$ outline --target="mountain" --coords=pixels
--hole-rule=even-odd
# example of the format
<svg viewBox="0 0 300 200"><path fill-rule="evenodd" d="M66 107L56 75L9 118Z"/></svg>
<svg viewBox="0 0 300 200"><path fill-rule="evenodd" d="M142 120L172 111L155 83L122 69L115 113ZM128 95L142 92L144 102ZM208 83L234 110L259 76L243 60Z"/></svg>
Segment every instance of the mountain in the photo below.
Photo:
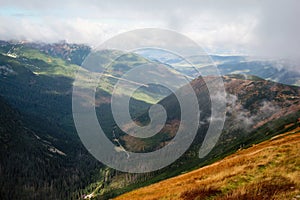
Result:
<svg viewBox="0 0 300 200"><path fill-rule="evenodd" d="M8 152L5 145L1 146L1 170L9 175L2 176L1 183L3 188L0 199L46 199L79 199L94 186L93 182L103 182L108 171L114 171L104 166L89 154L82 144L76 132L73 120L72 109L72 87L76 71L84 69L79 66L57 56L53 56L41 49L39 44L17 44L1 41L0 46L0 84L1 112L3 119L14 120L14 116L22 121L17 126L11 121L1 123L1 137L6 142L7 138L20 138L15 140L11 140L9 145L17 146L17 149L11 148ZM150 104L132 98L133 105L130 109L134 112L139 112ZM109 116L101 115L100 119L104 122L104 129L109 131L115 121ZM107 113L108 104L102 103L97 106L97 113ZM97 90L97 95L111 96L102 84ZM6 128L9 123L12 129ZM7 108L10 112L2 112ZM19 160L13 160L15 156Z"/></svg>
<svg viewBox="0 0 300 200"><path fill-rule="evenodd" d="M294 63L292 63L286 60L282 60L257 58L246 56L230 56L208 55L196 55L185 58L180 58L170 53L160 50L150 51L144 50L146 51L138 51L137 53L151 60L159 61L160 62L171 66L178 71L179 71L192 77L195 73L199 73L203 76L212 75L216 75L214 70L211 70L213 65L217 67L221 75L237 74L252 75L257 76L264 79L273 81L285 84L294 85L300 86L300 72L294 69L300 68ZM195 66L195 67L191 67L191 61ZM197 71L194 70L196 66Z"/></svg>
<svg viewBox="0 0 300 200"><path fill-rule="evenodd" d="M67 63L62 59L50 56L35 49L27 47L19 47L20 49L16 49L10 54L4 53L0 55L0 80L1 112L2 119L8 122L1 121L1 138L10 138L4 140L5 144L1 146L1 171L6 174L1 180L1 199L63 199L80 198L84 193L83 189L94 179L100 180L103 173L98 171L104 167L86 151L76 133L72 118L71 99L73 76L75 70L81 69L79 66ZM1 50L11 49L11 42L2 46Z"/></svg>
<svg viewBox="0 0 300 200"><path fill-rule="evenodd" d="M180 199L184 200L199 199L234 200L242 199L246 200L255 199L299 199L300 175L299 169L300 163L299 155L300 143L300 121L298 121L298 128L292 130L278 135L266 141L245 149L241 149L235 153L215 163L173 178L165 180L149 186L127 193L116 198L116 200L129 199L135 200L166 199Z"/></svg>
<svg viewBox="0 0 300 200"><path fill-rule="evenodd" d="M33 43L25 41L16 41L14 42L0 41L1 49L6 51L2 52L11 55L17 55L18 52L19 54L19 50L24 48L33 49L37 50L50 56L56 58L60 58L71 64L81 65L84 60L86 57L91 51L91 47L88 46L83 44L71 44L67 43L64 41L57 43L47 44L49 43Z"/></svg>
<svg viewBox="0 0 300 200"><path fill-rule="evenodd" d="M101 190L97 190L94 194L98 199L107 199L121 194L128 191L154 183L190 170L198 168L220 160L226 156L231 154L242 148L247 148L254 144L267 140L285 131L288 131L298 126L298 120L300 116L300 91L299 87L285 85L265 80L252 76L248 76L246 80L243 75L232 75L223 77L225 88L228 94L227 99L227 113L224 128L219 140L213 149L206 157L199 159L198 154L207 130L209 121L202 123L194 140L188 151L171 165L158 171L144 174L133 174L129 176L127 174L121 173L114 177L110 180L114 185ZM178 124L179 106L174 95L170 95L159 103L164 106L169 114L167 123L161 132L150 138L140 139L129 136L122 132L119 132L119 140L123 147L127 150L135 152L147 152L162 148L172 140L177 130ZM203 78L198 78L191 83L200 100L202 118L199 119L203 122L210 114L209 109L210 105L206 103L208 96L207 89L203 83ZM143 114L137 118L139 124L148 119L147 114ZM126 179L127 183L122 182ZM212 78L206 78L207 81Z"/></svg>
<svg viewBox="0 0 300 200"><path fill-rule="evenodd" d="M89 69L78 65L85 57L89 48L79 45L62 43L54 44L26 43L0 41L0 94L1 118L0 129L1 146L0 150L1 160L1 199L79 199L89 195L99 199L108 199L130 190L153 183L214 162L238 150L270 138L283 131L287 131L295 127L295 122L300 117L299 106L299 88L269 81L253 76L234 75L224 76L223 80L228 94L227 99L227 115L224 130L219 141L211 153L202 159L198 159L198 152L206 132L209 123L210 111L209 94L203 80L208 81L211 77L197 78L191 82L201 104L202 113L200 119L203 124L199 130L193 143L187 152L174 163L166 168L151 173L137 174L123 173L107 167L95 159L84 147L77 134L73 120L72 109L72 89L75 75L78 71L83 72L81 79L84 83L88 80L85 73ZM127 151L146 152L161 148L173 139L180 118L179 105L174 95L170 91L156 85L140 88L130 100L130 115L139 123L145 124L149 121L148 110L152 104L158 103L166 108L168 115L167 123L162 132L150 138L144 139L136 139L125 134L117 127L112 115L110 100L113 86L126 71L138 65L151 63L160 64L159 60L155 61L142 57L138 54L124 54L114 51L100 52L102 65L112 61L111 56L123 55L109 67L106 75L96 91L96 112L101 125L107 136L115 145L122 145ZM113 131L118 138L119 143L115 142ZM89 71L95 76L99 75L97 71ZM90 87L87 83L80 87ZM229 60L243 59L233 57ZM72 56L80 60L72 60ZM127 91L122 91L127 95Z"/></svg>
<svg viewBox="0 0 300 200"><path fill-rule="evenodd" d="M249 79L244 79L244 77L239 75L223 76L225 88L227 92L227 114L222 139L224 141L234 140L243 137L248 137L250 132L255 130L270 122L297 112L300 111L300 91L298 87L284 85L265 80L252 76L246 77ZM119 133L120 138L124 145L132 151L139 151L147 149L153 150L159 148L172 140L177 130L178 124L180 121L180 107L176 98L174 95L170 95L158 103L165 107L168 114L167 123L160 133L156 135L156 139L153 138L141 139L131 137L123 133ZM200 122L201 120L203 128L200 127L199 133L204 132L207 127L208 122L205 123L210 116L210 112L209 93L204 81L210 81L211 78L198 78L191 82L192 85L198 96L201 113ZM145 113L137 118L137 123L145 123L148 119L148 113Z"/></svg>
<svg viewBox="0 0 300 200"><path fill-rule="evenodd" d="M285 84L292 85L296 85L300 86L300 75L299 71L293 70L288 67L293 64L286 62L282 61L270 60L272 61L260 60L254 60L250 59L245 61L239 62L225 63L218 65L218 68L221 72L221 74L236 74L253 75L269 80ZM205 71L205 69L202 70Z"/></svg>

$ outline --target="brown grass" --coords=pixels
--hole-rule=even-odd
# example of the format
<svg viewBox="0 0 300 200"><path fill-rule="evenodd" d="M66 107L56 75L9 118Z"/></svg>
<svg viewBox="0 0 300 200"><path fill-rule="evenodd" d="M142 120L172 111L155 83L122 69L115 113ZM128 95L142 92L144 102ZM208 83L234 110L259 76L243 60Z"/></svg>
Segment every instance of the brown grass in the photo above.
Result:
<svg viewBox="0 0 300 200"><path fill-rule="evenodd" d="M183 192L180 196L180 198L184 200L197 199L203 199L209 197L216 196L216 195L221 193L221 191L213 188L207 187L209 188L202 187L204 188L198 188L191 190Z"/></svg>
<svg viewBox="0 0 300 200"><path fill-rule="evenodd" d="M128 199L135 200L150 200L159 199L163 200L172 199L181 199L185 200L202 199L211 199L222 200L229 199L234 200L243 199L247 200L262 199L291 199L300 194L300 128L295 129L270 140L240 151L220 161L213 164L185 174L127 193L116 198L116 200Z"/></svg>
<svg viewBox="0 0 300 200"><path fill-rule="evenodd" d="M271 178L272 179L249 184L243 187L236 190L232 191L225 195L221 196L215 199L220 200L254 200L252 199L267 200L276 199L276 196L284 194L286 196L288 192L294 188L295 188L296 184L292 182L288 179L284 177L280 176L276 176Z"/></svg>

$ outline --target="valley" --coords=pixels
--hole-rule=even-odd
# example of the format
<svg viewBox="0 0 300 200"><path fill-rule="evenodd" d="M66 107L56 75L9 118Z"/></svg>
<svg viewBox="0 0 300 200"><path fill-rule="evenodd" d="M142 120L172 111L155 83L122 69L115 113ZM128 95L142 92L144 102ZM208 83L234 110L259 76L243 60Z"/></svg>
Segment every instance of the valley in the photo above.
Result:
<svg viewBox="0 0 300 200"><path fill-rule="evenodd" d="M97 117L107 136L115 145L127 151L141 153L150 152L162 148L173 140L180 122L180 106L175 96L166 88L155 85L140 88L131 98L129 106L132 118L139 124L147 124L149 120L148 110L151 105L158 103L166 109L168 116L166 124L158 134L149 138L135 138L125 133L117 127L112 115L111 106L111 97L114 84L129 70L141 64L158 63L186 73L192 76L181 61L146 55L144 53L125 54L115 51L100 52L102 65L112 62L113 58L122 54L106 71L91 71L82 64L92 49L85 45L62 43L49 44L37 43L27 43L0 41L0 103L1 109L0 122L0 171L1 199L82 199L89 196L94 199L110 199L132 190L159 182L155 185L120 196L119 199L151 199L160 198L157 187L168 192L164 193L166 199L186 199L208 197L236 199L253 195L245 192L255 184L272 187L271 181L286 182L279 190L278 199L284 195L291 197L297 195L299 184L292 176L299 176L297 152L300 111L300 100L299 75L285 70L279 70L269 62L248 61L243 57L231 57L211 56L218 64L226 92L226 118L224 128L218 142L206 157L199 159L198 155L211 119L211 109L209 93L205 81L213 81L213 75L209 74L209 67L206 60L198 59L203 73L207 71L207 76L199 76L190 82L198 98L201 112L199 129L189 149L171 165L157 171L141 174L124 173L107 167L93 157L83 145L76 131L72 113L72 89L76 72L83 72L81 88L90 87L87 73L95 75L104 74L95 94ZM178 175L180 179L174 178L174 183L161 181ZM268 159L255 159L256 156L263 157L270 153ZM256 188L258 194L266 195L261 188ZM283 172L276 177L273 173L278 170ZM246 156L253 160L252 164L247 163ZM278 163L272 163L278 153ZM161 186L173 185L168 190ZM290 174L283 174L284 169L290 171ZM204 173L216 172L208 177ZM220 172L226 165L228 169ZM245 168L245 173L238 174ZM178 90L185 91L184 86ZM262 66L268 65L262 71ZM283 74L277 80L278 74ZM286 155L291 155L290 161ZM123 91L125 96L128 91ZM253 176L258 173L258 178ZM283 163L285 167L279 167ZM288 187L294 187L291 191ZM128 129L132 128L130 123Z"/></svg>

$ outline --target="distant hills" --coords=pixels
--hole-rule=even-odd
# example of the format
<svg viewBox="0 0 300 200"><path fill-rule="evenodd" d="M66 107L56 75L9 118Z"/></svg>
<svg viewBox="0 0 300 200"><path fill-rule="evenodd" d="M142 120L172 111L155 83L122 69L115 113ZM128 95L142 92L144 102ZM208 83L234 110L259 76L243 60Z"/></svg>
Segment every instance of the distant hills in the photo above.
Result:
<svg viewBox="0 0 300 200"><path fill-rule="evenodd" d="M201 74L203 76L212 75L216 75L214 71L211 70L211 66L214 65L219 69L221 75L237 74L252 75L257 76L264 79L273 81L285 84L294 85L300 86L300 72L292 69L291 65L295 65L295 63L288 62L287 60L273 60L260 58L256 58L247 56L229 56L207 55L196 55L185 58L179 58L167 52L162 50L148 51L139 51L138 53L143 56L151 60L155 60L172 66L175 69L183 73L187 74L191 76L197 73ZM198 71L194 71L196 70L190 66L190 62L195 63Z"/></svg>

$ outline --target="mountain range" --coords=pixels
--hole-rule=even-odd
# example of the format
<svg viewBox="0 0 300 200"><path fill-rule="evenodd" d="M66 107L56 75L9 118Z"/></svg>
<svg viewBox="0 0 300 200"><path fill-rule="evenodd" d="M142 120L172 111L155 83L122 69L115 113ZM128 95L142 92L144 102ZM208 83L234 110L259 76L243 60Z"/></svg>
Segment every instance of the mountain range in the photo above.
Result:
<svg viewBox="0 0 300 200"><path fill-rule="evenodd" d="M157 171L141 174L124 173L110 168L97 161L84 147L77 134L72 115L72 89L76 72L90 70L82 64L91 51L87 45L62 43L53 44L0 41L0 103L1 107L0 120L0 173L0 199L81 199L85 198L108 199L129 191L193 170L218 161L240 149L244 149L278 135L295 129L299 126L300 110L300 74L276 67L276 62L250 60L246 57L238 56L211 56L221 72L226 92L226 120L221 136L214 148L206 157L199 159L198 153L210 122L211 110L208 91L205 82L211 80L214 75L209 73L210 63L198 56L191 58L197 60L202 75L190 82L198 98L201 111L201 125L193 142L187 151L171 165ZM124 147L126 151L139 152L148 152L162 148L174 138L180 121L180 106L173 93L164 88L156 85L146 88L142 88L131 97L130 108L132 118L138 123L145 124L149 122L148 110L155 102L164 106L168 114L167 122L162 130L153 137L144 139L135 138L116 128L111 109L111 98L113 86L122 75L137 65L151 63L159 63L186 74L193 76L183 60L171 58L159 52L136 52L132 54L124 54L114 51L106 51L99 54L103 65L112 61L112 54L123 54L105 73L107 74L96 90L96 108L97 116L107 136L115 145ZM116 134L118 138L118 144L114 141ZM186 196L192 195L186 191ZM96 74L98 71L89 71ZM185 91L183 87L178 90ZM87 79L82 77L83 82Z"/></svg>

